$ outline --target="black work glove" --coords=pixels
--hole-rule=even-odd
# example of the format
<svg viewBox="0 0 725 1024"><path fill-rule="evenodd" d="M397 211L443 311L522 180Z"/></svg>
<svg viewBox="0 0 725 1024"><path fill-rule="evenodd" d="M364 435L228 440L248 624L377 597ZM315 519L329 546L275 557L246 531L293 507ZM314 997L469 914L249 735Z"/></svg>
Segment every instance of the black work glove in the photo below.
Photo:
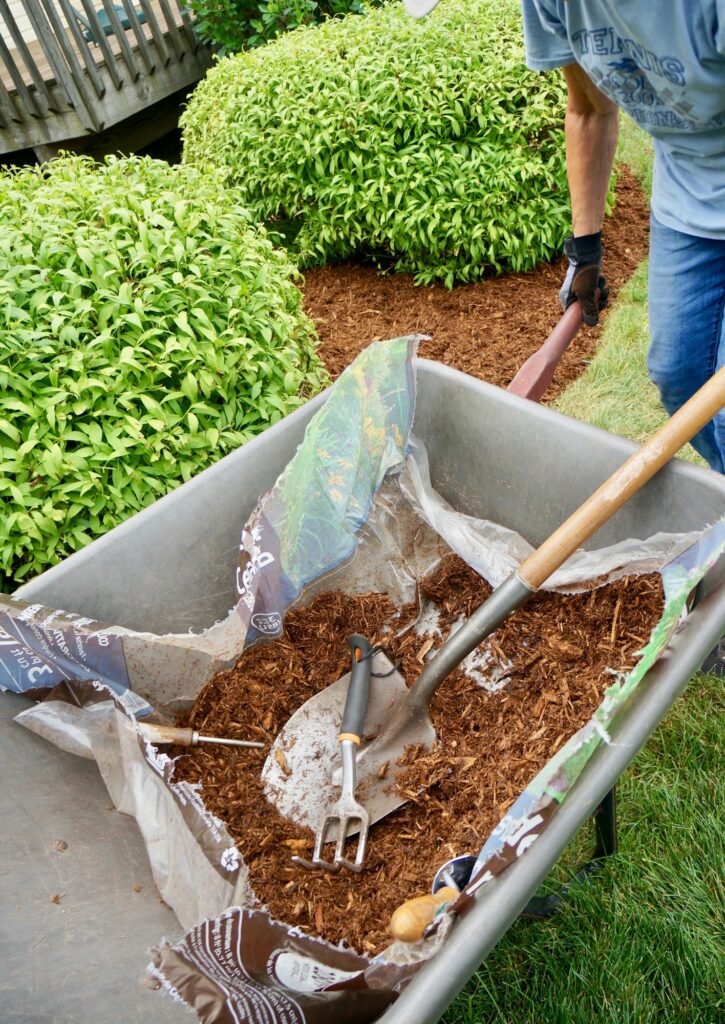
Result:
<svg viewBox="0 0 725 1024"><path fill-rule="evenodd" d="M565 311L577 298L582 302L584 324L594 326L598 323L599 311L607 305L608 291L606 280L601 274L602 249L601 232L589 235L567 238L564 243L564 252L569 260L569 268L560 292L560 300ZM597 288L600 293L597 298Z"/></svg>

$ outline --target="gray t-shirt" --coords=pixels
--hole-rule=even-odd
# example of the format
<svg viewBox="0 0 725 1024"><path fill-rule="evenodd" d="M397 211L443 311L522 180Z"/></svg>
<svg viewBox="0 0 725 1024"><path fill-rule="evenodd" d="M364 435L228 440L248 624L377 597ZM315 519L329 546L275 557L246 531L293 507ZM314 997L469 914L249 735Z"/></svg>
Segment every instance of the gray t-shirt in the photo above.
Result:
<svg viewBox="0 0 725 1024"><path fill-rule="evenodd" d="M654 137L655 153L652 211L662 224L686 233L708 238L725 238L725 0L522 0L527 65L537 71L578 63L600 89Z"/></svg>

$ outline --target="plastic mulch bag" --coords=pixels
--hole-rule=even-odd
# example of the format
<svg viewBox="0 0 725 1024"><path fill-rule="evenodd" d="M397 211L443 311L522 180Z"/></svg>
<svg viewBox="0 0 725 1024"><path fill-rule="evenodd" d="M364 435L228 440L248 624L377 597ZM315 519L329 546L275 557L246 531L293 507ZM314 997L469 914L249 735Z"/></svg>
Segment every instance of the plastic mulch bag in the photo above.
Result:
<svg viewBox="0 0 725 1024"><path fill-rule="evenodd" d="M174 780L174 762L145 739L137 721L154 713L170 715L193 699L213 673L234 663L246 646L281 634L286 611L329 589L353 594L384 590L400 605L413 600L417 580L452 550L495 586L532 550L524 538L499 525L456 512L431 487L425 447L413 437L415 384L412 362L416 338L371 345L337 381L287 467L244 525L236 573L238 600L225 619L200 634L155 635L109 626L10 598L0 598L0 685L45 698L17 717L22 724L68 750L96 760L117 809L135 816L144 838L157 886L187 932L180 942L159 944L151 968L170 993L190 1005L204 1022L238 1021L311 1024L328 1020L362 1022L374 1020L444 940L452 917L446 913L430 938L413 945L396 943L374 958L314 938L272 917L255 900L244 861L223 823L208 812L198 787ZM547 585L564 590L586 589L626 574L660 571L665 589L665 610L632 672L613 681L595 714L536 776L483 845L478 869L453 910L521 854L539 835L598 745L608 741L608 724L663 649L685 611L688 595L725 548L725 519L697 534L663 534L574 555Z"/></svg>

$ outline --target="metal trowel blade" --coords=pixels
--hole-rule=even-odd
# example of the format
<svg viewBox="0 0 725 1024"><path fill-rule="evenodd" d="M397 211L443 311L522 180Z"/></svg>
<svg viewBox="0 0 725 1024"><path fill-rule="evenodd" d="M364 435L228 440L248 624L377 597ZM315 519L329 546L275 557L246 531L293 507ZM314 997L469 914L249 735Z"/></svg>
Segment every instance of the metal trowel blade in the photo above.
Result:
<svg viewBox="0 0 725 1024"><path fill-rule="evenodd" d="M338 739L350 675L348 674L306 702L289 720L277 737L264 766L261 776L266 797L287 818L316 832L325 815L340 796L340 744ZM357 781L356 796L369 813L372 824L406 802L406 798L398 793L394 785L395 767L376 756L374 740L361 745L357 762ZM404 679L383 653L377 651L373 657L370 697L364 727L364 737L376 737L390 721L396 708L408 693ZM415 737L416 741L432 743L436 736L426 736ZM357 829L351 825L347 835L354 835Z"/></svg>

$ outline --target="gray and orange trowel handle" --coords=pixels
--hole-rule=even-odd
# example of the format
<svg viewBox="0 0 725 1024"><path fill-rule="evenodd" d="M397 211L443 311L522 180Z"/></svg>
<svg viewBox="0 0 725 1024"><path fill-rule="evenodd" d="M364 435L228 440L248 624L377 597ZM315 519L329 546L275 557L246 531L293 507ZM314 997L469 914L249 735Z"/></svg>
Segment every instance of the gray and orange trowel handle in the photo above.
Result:
<svg viewBox="0 0 725 1024"><path fill-rule="evenodd" d="M373 647L364 636L353 634L348 639L352 657L351 675L346 698L339 737L339 741L350 740L358 746L362 737L364 721L366 716L370 692Z"/></svg>
<svg viewBox="0 0 725 1024"><path fill-rule="evenodd" d="M565 560L594 533L675 455L678 450L709 422L725 404L725 368L724 366L643 445L533 553L519 567L471 616L467 622L445 643L426 667L410 691L405 711L410 718L427 713L427 707L435 690L454 668L507 618L509 614L528 600Z"/></svg>

